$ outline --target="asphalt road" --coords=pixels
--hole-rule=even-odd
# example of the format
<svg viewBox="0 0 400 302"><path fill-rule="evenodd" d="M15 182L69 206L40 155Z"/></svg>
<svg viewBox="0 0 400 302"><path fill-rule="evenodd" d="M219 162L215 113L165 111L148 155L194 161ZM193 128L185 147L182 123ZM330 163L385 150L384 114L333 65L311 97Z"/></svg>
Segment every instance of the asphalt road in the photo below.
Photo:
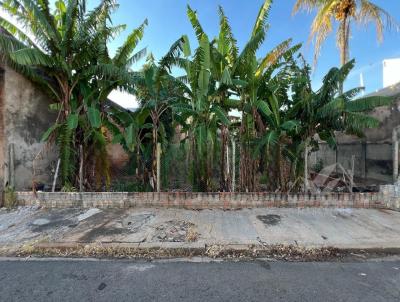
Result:
<svg viewBox="0 0 400 302"><path fill-rule="evenodd" d="M400 261L372 261L360 263L296 263L274 262L203 262L199 263L175 261L163 262L108 261L74 260L54 260L26 261L3 259L0 263L0 301L151 301L208 301L364 301L400 301Z"/></svg>

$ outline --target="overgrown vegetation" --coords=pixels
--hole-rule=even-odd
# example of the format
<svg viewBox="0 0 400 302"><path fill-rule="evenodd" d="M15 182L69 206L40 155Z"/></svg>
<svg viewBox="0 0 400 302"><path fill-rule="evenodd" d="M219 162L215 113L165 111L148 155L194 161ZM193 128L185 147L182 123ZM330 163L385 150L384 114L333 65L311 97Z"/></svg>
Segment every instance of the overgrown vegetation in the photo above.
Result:
<svg viewBox="0 0 400 302"><path fill-rule="evenodd" d="M147 20L131 33L114 57L110 57L107 43L126 27L111 24L111 14L118 7L114 0L102 0L96 9L87 12L85 0L57 1L53 11L46 0L31 0L26 1L6 0L0 6L18 19L24 30L1 18L1 24L9 33L0 33L0 48L8 64L43 87L55 101L51 108L58 111L56 123L44 134L44 140L58 144L61 163L61 178L63 188L79 188L82 184L86 190L106 190L111 182L106 146L110 143L120 143L131 156L137 182L131 186L116 180L121 190L157 189L157 144L161 145L163 156L172 156L171 150L178 150L179 158L190 166L185 173L191 181L191 191L241 191L248 192L260 190L260 180L271 191L307 190L307 155L318 148L318 141L326 141L335 149L335 132L342 132L362 136L365 128L376 127L379 122L365 113L378 106L390 104L391 100L377 97L356 98L363 88L355 88L343 93L343 84L355 64L354 60L344 60L342 67L329 69L319 90L313 90L311 84L311 69L299 53L300 45L292 45L291 39L287 39L259 58L259 50L265 43L272 0L266 0L260 9L247 43L240 50L222 6L218 8L219 18L219 35L211 39L203 28L194 10L188 6L187 16L197 37L196 46L184 35L173 44L167 54L158 62L150 55L140 71L132 71L130 66L145 56L146 51L133 52L144 33ZM108 94L114 89L119 89L136 95L140 102L140 108L132 113L106 102ZM179 68L185 75L175 76L171 68ZM238 155L238 168L232 155L236 151Z"/></svg>
<svg viewBox="0 0 400 302"><path fill-rule="evenodd" d="M131 91L133 80L137 75L128 68L146 54L144 50L134 53L136 45L142 37L147 21L132 32L116 53L114 57L110 57L107 43L118 35L126 26L122 25L114 26L111 22L111 14L119 6L112 0L103 0L93 11L87 11L85 0L57 1L53 10L47 0L29 1L6 0L1 2L0 7L18 20L16 25L0 17L0 24L7 32L0 34L0 47L5 60L9 65L42 87L54 101L50 109L57 111L57 119L43 136L43 141L54 142L58 146L61 163L60 174L63 187L77 187L80 180L89 189L95 189L110 183L106 147L108 142L107 133L107 114L104 107L109 93L116 88ZM84 162L84 170L79 180L79 163ZM84 147L81 155L80 146Z"/></svg>

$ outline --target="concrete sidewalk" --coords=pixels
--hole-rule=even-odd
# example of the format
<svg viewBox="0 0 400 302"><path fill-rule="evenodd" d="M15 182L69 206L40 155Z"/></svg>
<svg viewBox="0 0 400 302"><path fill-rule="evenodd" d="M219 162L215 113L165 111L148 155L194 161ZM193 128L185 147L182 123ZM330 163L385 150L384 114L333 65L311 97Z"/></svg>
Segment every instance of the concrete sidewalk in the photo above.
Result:
<svg viewBox="0 0 400 302"><path fill-rule="evenodd" d="M134 209L122 210L42 209L35 207L22 207L12 211L0 210L0 246L3 250L19 248L25 245L90 243L105 244L115 243L145 248L156 247L196 247L216 245L260 245L264 246L281 245L292 245L308 248L332 247L340 249L400 249L400 213L396 211L363 209L246 209L235 211L211 210L194 211L173 209Z"/></svg>

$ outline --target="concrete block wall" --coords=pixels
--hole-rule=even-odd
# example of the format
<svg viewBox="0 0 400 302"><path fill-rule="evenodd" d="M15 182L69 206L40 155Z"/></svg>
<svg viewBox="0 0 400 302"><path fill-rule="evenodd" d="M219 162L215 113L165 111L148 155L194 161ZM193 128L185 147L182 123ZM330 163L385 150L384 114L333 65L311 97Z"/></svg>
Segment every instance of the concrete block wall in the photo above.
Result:
<svg viewBox="0 0 400 302"><path fill-rule="evenodd" d="M354 142L341 143L339 142L336 150L331 149L326 143L320 143L319 150L311 154L309 159L310 167L313 168L315 164L321 161L324 167L328 167L337 163L341 164L346 170L351 170L351 164L352 156L355 155L355 176L360 178L367 179L376 180L380 183L392 183L392 146L391 142L372 142L352 141Z"/></svg>
<svg viewBox="0 0 400 302"><path fill-rule="evenodd" d="M171 192L161 193L144 192L132 193L56 193L38 192L36 195L31 192L18 192L17 197L19 205L25 206L38 205L49 208L79 207L86 208L96 207L103 208L155 207L197 209L210 209L215 208L226 209L287 207L299 208L314 207L368 208L388 208L388 200L384 200L384 196L389 197L380 193L366 193L348 194L350 193L316 195L306 194L257 193L175 193Z"/></svg>

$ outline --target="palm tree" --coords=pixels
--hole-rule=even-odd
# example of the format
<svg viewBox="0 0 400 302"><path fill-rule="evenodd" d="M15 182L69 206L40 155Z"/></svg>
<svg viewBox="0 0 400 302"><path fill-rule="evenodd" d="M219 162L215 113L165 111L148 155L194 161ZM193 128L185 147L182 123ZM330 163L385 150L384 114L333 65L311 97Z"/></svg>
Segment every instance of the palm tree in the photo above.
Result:
<svg viewBox="0 0 400 302"><path fill-rule="evenodd" d="M292 13L296 13L301 9L309 11L316 9L317 14L313 21L310 34L310 38L315 40L315 50L314 61L316 62L321 50L321 46L328 36L334 29L334 23L338 21L339 25L336 37L337 45L340 51L340 62L342 66L349 61L349 43L351 31L351 26L352 22L364 25L370 22L375 23L378 41L382 41L383 37L383 32L385 28L398 27L397 23L389 13L369 0L297 0Z"/></svg>

